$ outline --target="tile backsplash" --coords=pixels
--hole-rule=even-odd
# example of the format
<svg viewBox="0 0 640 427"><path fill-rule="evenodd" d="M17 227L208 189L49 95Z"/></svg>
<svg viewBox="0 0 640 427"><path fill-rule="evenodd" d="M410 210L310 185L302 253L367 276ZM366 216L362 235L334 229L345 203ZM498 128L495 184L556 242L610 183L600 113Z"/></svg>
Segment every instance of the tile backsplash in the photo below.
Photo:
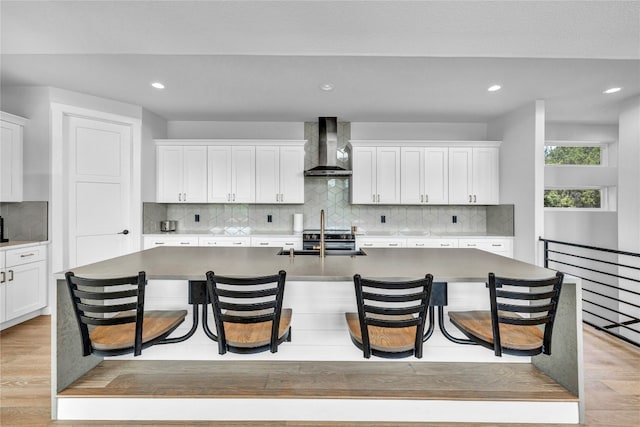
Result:
<svg viewBox="0 0 640 427"><path fill-rule="evenodd" d="M28 201L30 202L0 203L0 216L4 217L5 237L10 240L29 241L46 241L48 238L48 203L43 201Z"/></svg>
<svg viewBox="0 0 640 427"><path fill-rule="evenodd" d="M143 203L144 221L143 229L145 234L160 232L160 220L178 220L177 231L196 231L207 232L213 228L231 231L254 230L280 232L291 232L293 227L293 214L302 213L304 218L303 223L305 229L319 228L320 209L325 209L327 228L347 229L356 224L361 232L394 232L427 231L434 235L451 233L472 234L513 235L513 206L457 206L354 205L350 204L350 178L305 177L305 205L221 204L167 204ZM318 124L314 122L305 123L305 170L318 165ZM348 142L350 136L350 122L338 122L338 165L350 169ZM194 220L197 214L200 219L199 223ZM380 222L383 215L386 222ZM267 220L270 215L271 223Z"/></svg>

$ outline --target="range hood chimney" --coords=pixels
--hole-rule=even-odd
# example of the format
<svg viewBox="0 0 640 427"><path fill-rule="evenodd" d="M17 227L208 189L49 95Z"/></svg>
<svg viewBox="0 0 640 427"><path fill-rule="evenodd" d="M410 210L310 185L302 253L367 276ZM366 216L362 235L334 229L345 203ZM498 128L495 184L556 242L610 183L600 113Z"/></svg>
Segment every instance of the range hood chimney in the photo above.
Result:
<svg viewBox="0 0 640 427"><path fill-rule="evenodd" d="M347 177L352 175L352 171L343 168L337 165L337 117L319 117L319 165L306 171L303 175L313 177Z"/></svg>

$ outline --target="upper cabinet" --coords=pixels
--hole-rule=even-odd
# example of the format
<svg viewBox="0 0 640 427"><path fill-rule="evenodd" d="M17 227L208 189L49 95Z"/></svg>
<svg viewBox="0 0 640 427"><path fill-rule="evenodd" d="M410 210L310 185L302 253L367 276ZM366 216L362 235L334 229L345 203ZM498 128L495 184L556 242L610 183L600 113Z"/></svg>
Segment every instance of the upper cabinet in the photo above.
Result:
<svg viewBox="0 0 640 427"><path fill-rule="evenodd" d="M352 189L352 204L400 204L400 146L362 146L352 141L352 166L353 172L351 185Z"/></svg>
<svg viewBox="0 0 640 427"><path fill-rule="evenodd" d="M203 146L157 146L157 202L184 203L201 203L207 201L207 149Z"/></svg>
<svg viewBox="0 0 640 427"><path fill-rule="evenodd" d="M208 184L209 188L207 201L211 203L255 203L255 147L247 145L237 146L208 146Z"/></svg>
<svg viewBox="0 0 640 427"><path fill-rule="evenodd" d="M401 203L412 205L435 204L447 204L449 199L448 188L448 147L427 147L418 146L414 147L401 147Z"/></svg>
<svg viewBox="0 0 640 427"><path fill-rule="evenodd" d="M499 204L499 147L449 147L449 204Z"/></svg>
<svg viewBox="0 0 640 427"><path fill-rule="evenodd" d="M304 142L289 146L256 146L256 192L255 203L279 203L300 204L304 203Z"/></svg>
<svg viewBox="0 0 640 427"><path fill-rule="evenodd" d="M23 200L23 130L26 119L8 113L0 112L0 124L1 128L0 143L0 202L19 202Z"/></svg>

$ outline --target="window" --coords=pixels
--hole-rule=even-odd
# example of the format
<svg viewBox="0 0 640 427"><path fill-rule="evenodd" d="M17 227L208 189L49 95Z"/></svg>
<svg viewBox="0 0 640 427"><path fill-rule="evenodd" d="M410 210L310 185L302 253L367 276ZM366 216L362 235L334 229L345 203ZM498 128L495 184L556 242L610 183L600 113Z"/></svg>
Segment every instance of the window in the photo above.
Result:
<svg viewBox="0 0 640 427"><path fill-rule="evenodd" d="M546 189L544 193L544 207L549 208L563 208L596 209L602 209L604 197L603 196L604 189Z"/></svg>
<svg viewBox="0 0 640 427"><path fill-rule="evenodd" d="M552 145L545 145L545 164L550 165L603 165L603 147L599 145L593 146L574 146Z"/></svg>

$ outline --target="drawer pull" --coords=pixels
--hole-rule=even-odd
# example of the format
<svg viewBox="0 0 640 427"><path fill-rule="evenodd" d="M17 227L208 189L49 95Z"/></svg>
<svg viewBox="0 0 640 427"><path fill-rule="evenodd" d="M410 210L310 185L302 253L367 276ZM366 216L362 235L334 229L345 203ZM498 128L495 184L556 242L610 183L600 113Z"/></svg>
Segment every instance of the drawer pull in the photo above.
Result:
<svg viewBox="0 0 640 427"><path fill-rule="evenodd" d="M233 242L233 245L242 245L242 242Z"/></svg>
<svg viewBox="0 0 640 427"><path fill-rule="evenodd" d="M190 245L190 243L188 242L180 242L180 245Z"/></svg>
<svg viewBox="0 0 640 427"><path fill-rule="evenodd" d="M501 247L504 245L497 243L496 244L492 244L493 247Z"/></svg>
<svg viewBox="0 0 640 427"><path fill-rule="evenodd" d="M259 245L267 246L269 243L267 242L260 242Z"/></svg>
<svg viewBox="0 0 640 427"><path fill-rule="evenodd" d="M0 271L1 276L0 283L4 283L6 280L6 274L3 270L1 273Z"/></svg>
<svg viewBox="0 0 640 427"><path fill-rule="evenodd" d="M166 243L164 242L154 242L155 245L163 245Z"/></svg>
<svg viewBox="0 0 640 427"><path fill-rule="evenodd" d="M441 243L440 246L443 247L447 247L451 245L448 243Z"/></svg>
<svg viewBox="0 0 640 427"><path fill-rule="evenodd" d="M20 257L23 258L34 256L36 255L34 253L30 253L28 254L21 254Z"/></svg>
<svg viewBox="0 0 640 427"><path fill-rule="evenodd" d="M422 247L426 244L422 243L416 243L416 246L418 247Z"/></svg>
<svg viewBox="0 0 640 427"><path fill-rule="evenodd" d="M13 270L9 270L9 280L7 281L13 281L14 279L14 272Z"/></svg>
<svg viewBox="0 0 640 427"><path fill-rule="evenodd" d="M389 246L391 247L395 247L399 245L398 243L390 243Z"/></svg>

